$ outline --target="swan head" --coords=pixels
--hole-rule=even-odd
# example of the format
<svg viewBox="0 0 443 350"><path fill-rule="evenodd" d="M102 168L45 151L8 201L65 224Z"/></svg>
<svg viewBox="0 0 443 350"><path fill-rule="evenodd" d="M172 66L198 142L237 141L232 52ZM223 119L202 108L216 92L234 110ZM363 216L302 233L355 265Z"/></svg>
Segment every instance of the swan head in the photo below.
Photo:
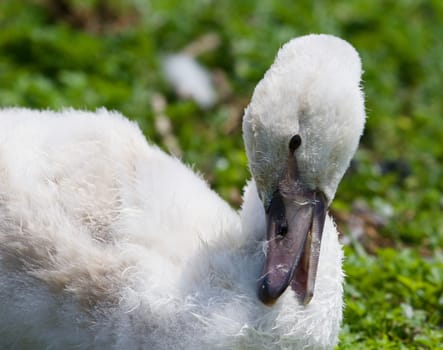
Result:
<svg viewBox="0 0 443 350"><path fill-rule="evenodd" d="M359 56L355 49L346 41L330 35L308 35L291 40L280 49L273 64L256 87L243 119L243 134L251 172L256 184L259 196L263 203L267 221L267 246L263 272L258 285L258 296L265 304L273 304L290 284L302 304L308 304L313 296L323 227L327 209L357 147L365 123L364 99L360 86L362 70Z"/></svg>

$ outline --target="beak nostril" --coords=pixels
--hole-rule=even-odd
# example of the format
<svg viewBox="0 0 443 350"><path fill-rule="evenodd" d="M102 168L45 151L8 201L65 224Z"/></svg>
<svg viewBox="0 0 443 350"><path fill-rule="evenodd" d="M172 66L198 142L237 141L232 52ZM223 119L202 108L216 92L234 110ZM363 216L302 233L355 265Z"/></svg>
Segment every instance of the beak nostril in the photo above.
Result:
<svg viewBox="0 0 443 350"><path fill-rule="evenodd" d="M287 234L288 230L288 226L287 222L282 222L278 227L276 232L277 236L279 236L283 237Z"/></svg>

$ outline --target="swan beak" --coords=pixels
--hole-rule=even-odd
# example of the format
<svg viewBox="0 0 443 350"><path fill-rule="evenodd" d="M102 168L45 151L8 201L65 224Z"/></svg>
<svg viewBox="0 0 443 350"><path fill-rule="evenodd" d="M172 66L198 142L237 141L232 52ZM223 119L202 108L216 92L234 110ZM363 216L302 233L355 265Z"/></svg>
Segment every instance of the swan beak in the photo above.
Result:
<svg viewBox="0 0 443 350"><path fill-rule="evenodd" d="M300 185L300 181L290 181L285 181L279 186L279 190L275 192L267 209L267 240L266 255L262 274L258 284L258 297L265 304L272 305L286 289L290 284L300 303L306 305L312 300L320 252L320 246L327 207L327 200L322 192L309 190Z"/></svg>

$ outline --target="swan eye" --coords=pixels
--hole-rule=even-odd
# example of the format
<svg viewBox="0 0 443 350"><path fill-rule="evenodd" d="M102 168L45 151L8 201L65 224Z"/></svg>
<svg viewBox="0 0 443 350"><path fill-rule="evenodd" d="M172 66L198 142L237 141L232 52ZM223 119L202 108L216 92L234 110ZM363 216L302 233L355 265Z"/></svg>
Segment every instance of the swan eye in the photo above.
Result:
<svg viewBox="0 0 443 350"><path fill-rule="evenodd" d="M301 144L301 139L300 135L296 134L290 140L289 145L289 149L292 154L296 149L298 149Z"/></svg>

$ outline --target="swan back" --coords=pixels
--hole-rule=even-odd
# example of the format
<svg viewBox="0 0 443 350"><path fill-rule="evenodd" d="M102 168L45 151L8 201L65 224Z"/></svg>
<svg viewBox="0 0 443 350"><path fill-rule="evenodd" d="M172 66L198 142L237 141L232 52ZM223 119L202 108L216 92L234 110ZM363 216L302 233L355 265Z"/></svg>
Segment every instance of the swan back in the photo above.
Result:
<svg viewBox="0 0 443 350"><path fill-rule="evenodd" d="M147 144L138 127L116 113L100 110L95 113L69 110L58 112L11 109L0 111L0 150L0 263L0 347L14 344L23 349L72 347L106 349L185 349L328 348L336 343L341 316L341 252L332 222L328 219L329 243L324 244L326 263L320 263L319 274L329 276L321 281L327 286L307 308L299 304L290 290L272 308L264 305L257 299L256 286L263 260L264 228L264 210L253 181L245 189L245 202L239 216L207 186L204 181L176 159Z"/></svg>

